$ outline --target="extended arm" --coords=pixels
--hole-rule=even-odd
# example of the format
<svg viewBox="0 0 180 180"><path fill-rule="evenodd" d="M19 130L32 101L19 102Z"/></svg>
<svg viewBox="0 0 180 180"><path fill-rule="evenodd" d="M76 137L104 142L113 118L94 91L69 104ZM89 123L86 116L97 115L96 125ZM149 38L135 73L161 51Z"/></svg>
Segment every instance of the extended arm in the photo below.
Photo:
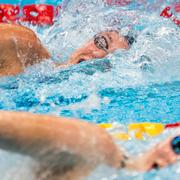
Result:
<svg viewBox="0 0 180 180"><path fill-rule="evenodd" d="M112 138L102 129L92 124L77 120L73 119L61 118L43 115L37 115L29 113L15 112L0 112L0 148L32 156L34 158L42 160L47 160L51 159L52 161L57 159L57 154L58 156L62 153L65 154L65 153L74 155L83 160L84 161L95 164L106 163L113 166L117 166L117 162L121 154L117 147L113 142Z"/></svg>
<svg viewBox="0 0 180 180"><path fill-rule="evenodd" d="M118 168L124 167L130 169L141 171L146 171L152 169L154 165L161 167L165 167L169 164L176 162L179 156L172 151L170 143L172 138L169 138L142 155L134 158L125 159L123 154L113 141L109 134L98 126L85 122L79 120L55 117L43 115L35 115L30 113L14 112L2 112L0 114L0 148L28 155L38 160L42 163L56 162L58 166L73 166L73 167L85 165L90 165L92 168L101 163Z"/></svg>

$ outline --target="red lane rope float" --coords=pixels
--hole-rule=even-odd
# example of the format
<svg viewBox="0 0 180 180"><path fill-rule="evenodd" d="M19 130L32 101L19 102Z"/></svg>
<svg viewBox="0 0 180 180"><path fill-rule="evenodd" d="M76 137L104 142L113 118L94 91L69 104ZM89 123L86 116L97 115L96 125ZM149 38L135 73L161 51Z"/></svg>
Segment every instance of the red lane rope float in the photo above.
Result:
<svg viewBox="0 0 180 180"><path fill-rule="evenodd" d="M173 5L172 7L168 6L163 9L160 15L161 16L165 18L168 18L172 20L176 25L180 26L180 20L178 20L176 16L173 14L171 10L175 9L173 10L177 13L179 13L180 11L180 3L176 3L173 8Z"/></svg>
<svg viewBox="0 0 180 180"><path fill-rule="evenodd" d="M175 3L174 5L174 9L176 13L180 13L180 3Z"/></svg>
<svg viewBox="0 0 180 180"><path fill-rule="evenodd" d="M161 16L166 17L164 18L168 18L172 17L173 13L172 15L172 12L168 12L172 9L170 8L172 7L168 6L164 8L160 15Z"/></svg>
<svg viewBox="0 0 180 180"><path fill-rule="evenodd" d="M4 4L0 4L0 22L10 22L8 21L15 22L18 18L17 16L20 12L20 7L17 5Z"/></svg>
<svg viewBox="0 0 180 180"><path fill-rule="evenodd" d="M19 21L24 22L28 22L34 25L53 25L54 19L54 17L58 16L61 9L61 7L59 4L56 8L52 5L41 4L35 5L37 4L25 5L22 9L22 17L17 16L20 14L20 6L16 5L4 4L0 4L0 22L15 22Z"/></svg>
<svg viewBox="0 0 180 180"><path fill-rule="evenodd" d="M44 24L51 25L53 24L54 14L54 7L51 5L43 5L45 4L36 5L32 4L34 5L25 5L22 10L23 14L23 18L22 16L21 21L25 22L29 22L34 25L42 25Z"/></svg>
<svg viewBox="0 0 180 180"><path fill-rule="evenodd" d="M166 124L165 126L166 130L168 128L175 128L180 127L180 122L176 122L178 123L170 124Z"/></svg>
<svg viewBox="0 0 180 180"><path fill-rule="evenodd" d="M61 6L59 4L56 8L52 5L42 4L35 5L37 4L25 5L22 9L22 15L21 19L18 15L20 14L20 6L16 5L6 4L0 4L0 22L14 22L12 23L19 21L28 22L34 25L52 25L55 17L58 15L60 10L61 10ZM161 16L171 19L175 24L180 25L180 20L176 19L178 18L170 11L174 9L174 12L179 13L180 11L180 3L175 3L174 5L165 7L162 11L160 15ZM129 4L133 1L131 0L106 0L107 4L111 5L115 5L124 6Z"/></svg>

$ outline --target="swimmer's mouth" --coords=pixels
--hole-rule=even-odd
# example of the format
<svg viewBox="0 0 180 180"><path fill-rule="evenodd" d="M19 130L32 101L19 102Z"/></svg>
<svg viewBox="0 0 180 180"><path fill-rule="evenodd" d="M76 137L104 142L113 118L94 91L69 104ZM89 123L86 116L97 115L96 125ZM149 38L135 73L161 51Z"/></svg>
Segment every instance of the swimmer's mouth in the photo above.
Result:
<svg viewBox="0 0 180 180"><path fill-rule="evenodd" d="M87 61L85 60L86 59L80 58L77 63L78 64L82 62Z"/></svg>

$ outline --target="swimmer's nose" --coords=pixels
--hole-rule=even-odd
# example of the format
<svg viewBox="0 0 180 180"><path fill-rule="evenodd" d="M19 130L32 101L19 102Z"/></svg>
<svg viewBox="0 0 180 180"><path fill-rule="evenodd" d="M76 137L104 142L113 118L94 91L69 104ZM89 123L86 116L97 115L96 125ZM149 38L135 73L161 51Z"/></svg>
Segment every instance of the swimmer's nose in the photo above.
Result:
<svg viewBox="0 0 180 180"><path fill-rule="evenodd" d="M130 46L135 42L135 38L131 35L127 35L123 37L127 40L129 46Z"/></svg>

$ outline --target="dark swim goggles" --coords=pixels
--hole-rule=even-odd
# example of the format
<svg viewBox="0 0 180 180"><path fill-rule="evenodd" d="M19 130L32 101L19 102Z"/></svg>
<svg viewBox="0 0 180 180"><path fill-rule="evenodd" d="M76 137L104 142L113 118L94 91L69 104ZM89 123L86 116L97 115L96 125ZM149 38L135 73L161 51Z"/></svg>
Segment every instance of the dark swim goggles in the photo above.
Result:
<svg viewBox="0 0 180 180"><path fill-rule="evenodd" d="M97 48L102 50L106 52L108 54L109 53L108 50L109 47L108 42L106 37L100 34L96 34L94 37L94 43ZM86 60L82 58L83 59L79 59L78 63L77 61L78 64Z"/></svg>
<svg viewBox="0 0 180 180"><path fill-rule="evenodd" d="M106 37L100 34L98 34L94 36L94 43L97 48L103 50L107 53L108 53L108 51L109 45Z"/></svg>
<svg viewBox="0 0 180 180"><path fill-rule="evenodd" d="M98 48L104 50L107 54L108 52L109 45L106 37L100 34L98 34L94 36L94 43L96 46ZM135 42L135 38L131 35L127 35L123 37L127 40L129 46L130 46Z"/></svg>

